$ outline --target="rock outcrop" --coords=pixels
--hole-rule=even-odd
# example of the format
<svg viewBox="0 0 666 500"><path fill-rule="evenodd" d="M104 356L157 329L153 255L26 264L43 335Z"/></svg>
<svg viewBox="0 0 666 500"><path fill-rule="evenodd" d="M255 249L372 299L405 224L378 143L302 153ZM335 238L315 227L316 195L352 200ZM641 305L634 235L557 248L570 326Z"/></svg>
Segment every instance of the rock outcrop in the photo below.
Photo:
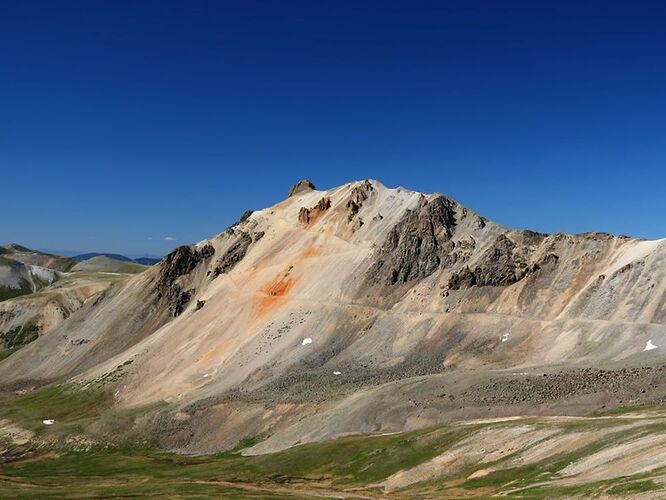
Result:
<svg viewBox="0 0 666 500"><path fill-rule="evenodd" d="M299 212L298 216L298 220L302 225L307 226L314 224L321 215L329 209L331 208L331 200L327 197L323 197L316 205L310 208L302 207Z"/></svg>
<svg viewBox="0 0 666 500"><path fill-rule="evenodd" d="M179 316L183 311L189 302L193 293L192 289L184 290L181 284L177 283L178 278L189 273L203 261L213 256L216 250L208 244L199 249L188 246L183 246L179 247L165 257L159 266L160 272L155 288L158 300L165 300L173 316Z"/></svg>
<svg viewBox="0 0 666 500"><path fill-rule="evenodd" d="M244 231L236 231L234 234L234 241L216 263L216 266L213 271L213 278L229 272L234 266L244 258L250 246L253 242L252 236L248 233ZM259 238L263 237L263 232Z"/></svg>
<svg viewBox="0 0 666 500"><path fill-rule="evenodd" d="M416 210L409 210L398 224L392 228L377 255L376 261L369 269L367 274L368 280L375 283L402 284L429 276L443 266L448 266L455 262L454 250L455 246L451 240L456 224L455 203L443 196L438 196L431 200L423 199Z"/></svg>
<svg viewBox="0 0 666 500"><path fill-rule="evenodd" d="M299 193L309 191L316 190L316 188L312 182L306 179L302 179L291 187L288 192L288 197L291 197Z"/></svg>

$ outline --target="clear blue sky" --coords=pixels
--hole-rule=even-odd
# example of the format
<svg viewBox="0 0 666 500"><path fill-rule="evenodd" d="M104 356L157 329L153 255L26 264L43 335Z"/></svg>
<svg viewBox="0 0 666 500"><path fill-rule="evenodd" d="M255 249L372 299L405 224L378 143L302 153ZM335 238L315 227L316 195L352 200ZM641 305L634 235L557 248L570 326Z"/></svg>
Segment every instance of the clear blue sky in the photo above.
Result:
<svg viewBox="0 0 666 500"><path fill-rule="evenodd" d="M4 208L0 223L0 239L42 248L161 254L177 244L196 241L222 230L246 209L263 207L282 199L291 183L305 176L324 189L353 179L378 178L388 185L443 192L492 219L509 226L552 232L600 230L649 238L666 237L666 2L657 1L450 2L280 1L117 1L23 1L0 1L0 179Z"/></svg>

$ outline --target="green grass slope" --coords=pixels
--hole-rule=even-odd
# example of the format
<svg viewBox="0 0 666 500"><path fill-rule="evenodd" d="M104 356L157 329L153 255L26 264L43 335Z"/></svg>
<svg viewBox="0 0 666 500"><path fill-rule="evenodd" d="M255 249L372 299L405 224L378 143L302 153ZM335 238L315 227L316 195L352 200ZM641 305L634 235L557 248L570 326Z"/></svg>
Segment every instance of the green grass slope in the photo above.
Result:
<svg viewBox="0 0 666 500"><path fill-rule="evenodd" d="M0 438L0 498L94 498L123 497L310 498L333 497L362 498L453 498L502 496L532 498L619 496L662 493L666 467L659 464L649 471L594 480L566 483L566 468L598 453L650 436L660 437L666 430L666 415L659 409L634 408L614 415L558 420L544 420L532 417L517 420L480 422L469 425L453 425L392 435L351 436L327 442L302 445L270 455L242 456L239 450L252 444L254 440L243 443L235 450L213 456L184 456L161 451L150 429L159 408L120 409L114 406L112 396L102 391L61 386L50 387L20 395L5 395L0 398L0 433L7 421L31 433L31 442L18 446ZM538 429L556 429L559 436L595 434L599 437L569 449L556 450L530 463L522 462L518 443L505 454L486 461L462 461L442 467L435 475L401 488L385 490L380 484L400 471L408 471L443 454L463 449L470 437L482 431L500 431L528 425ZM494 451L493 442L480 442L481 456ZM53 426L42 425L43 418L56 420Z"/></svg>

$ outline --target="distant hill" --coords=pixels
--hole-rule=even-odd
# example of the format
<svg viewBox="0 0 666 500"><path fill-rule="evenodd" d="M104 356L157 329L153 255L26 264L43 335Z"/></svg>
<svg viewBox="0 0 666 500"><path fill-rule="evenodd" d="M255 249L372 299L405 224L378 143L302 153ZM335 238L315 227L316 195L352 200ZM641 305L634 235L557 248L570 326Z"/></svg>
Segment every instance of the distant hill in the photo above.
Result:
<svg viewBox="0 0 666 500"><path fill-rule="evenodd" d="M101 256L120 261L128 262L132 262L132 259L123 255L110 253L101 253L92 252L78 255L72 257L72 259L78 262L86 261L95 257L99 257Z"/></svg>
<svg viewBox="0 0 666 500"><path fill-rule="evenodd" d="M24 246L13 243L0 245L0 255L12 260L28 265L43 267L57 271L64 272L72 268L76 262L71 258L44 252L33 250Z"/></svg>
<svg viewBox="0 0 666 500"><path fill-rule="evenodd" d="M105 255L96 255L96 256L78 263L72 269L73 272L83 271L88 272L101 272L124 273L138 273L144 271L147 267L138 263L128 260L121 260L112 258Z"/></svg>
<svg viewBox="0 0 666 500"><path fill-rule="evenodd" d="M96 257L106 257L117 261L130 262L145 265L151 266L155 264L161 260L160 258L148 257L144 257L133 259L123 255L110 253L98 253L93 252L77 255L72 257L72 259L78 262L86 261Z"/></svg>
<svg viewBox="0 0 666 500"><path fill-rule="evenodd" d="M73 257L65 257L42 251L37 251L15 243L0 244L0 301L36 292L52 284L70 271L103 272L126 274L138 273L157 263L161 259L145 256L135 260L120 254L94 253L79 254Z"/></svg>
<svg viewBox="0 0 666 500"><path fill-rule="evenodd" d="M8 244L0 245L0 254L5 254L19 252L33 252L33 250L15 243L10 243Z"/></svg>
<svg viewBox="0 0 666 500"><path fill-rule="evenodd" d="M151 266L156 264L160 262L161 258L149 257L142 257L140 258L134 259L133 262L144 265Z"/></svg>
<svg viewBox="0 0 666 500"><path fill-rule="evenodd" d="M0 301L34 292L51 284L58 279L60 273L69 270L75 263L70 259L63 257L36 252L26 247L13 243L0 245Z"/></svg>

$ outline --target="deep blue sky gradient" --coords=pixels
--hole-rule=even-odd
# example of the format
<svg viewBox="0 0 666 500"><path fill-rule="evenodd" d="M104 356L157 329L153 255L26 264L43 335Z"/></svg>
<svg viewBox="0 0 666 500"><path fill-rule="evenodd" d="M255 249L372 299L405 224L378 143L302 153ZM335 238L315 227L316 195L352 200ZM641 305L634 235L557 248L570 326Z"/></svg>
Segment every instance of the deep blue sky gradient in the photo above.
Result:
<svg viewBox="0 0 666 500"><path fill-rule="evenodd" d="M17 241L27 246L160 255L175 245L199 240L222 230L248 208L261 208L282 199L291 183L305 176L324 189L355 179L376 178L390 186L442 192L501 224L550 232L599 230L650 238L666 237L666 3L658 1L609 2L417 1L243 1L223 2L115 1L0 1L0 183L3 200L0 241Z"/></svg>

